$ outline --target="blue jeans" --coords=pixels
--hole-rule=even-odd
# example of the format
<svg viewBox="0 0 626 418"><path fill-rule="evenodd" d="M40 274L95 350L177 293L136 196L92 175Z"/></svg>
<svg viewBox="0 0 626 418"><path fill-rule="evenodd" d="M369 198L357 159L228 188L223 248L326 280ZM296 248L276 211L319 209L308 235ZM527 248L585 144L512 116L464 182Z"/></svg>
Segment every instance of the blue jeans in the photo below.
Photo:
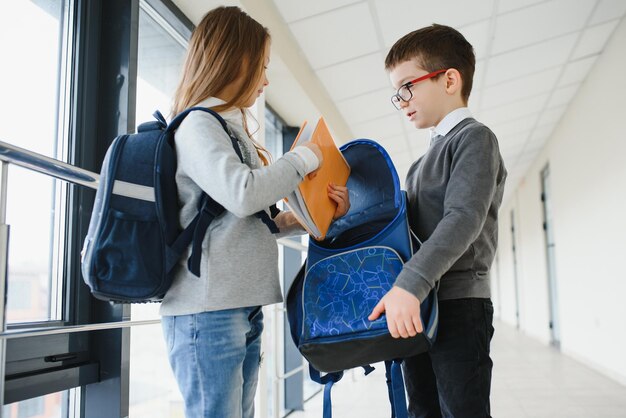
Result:
<svg viewBox="0 0 626 418"><path fill-rule="evenodd" d="M409 417L414 418L490 418L490 394L492 363L490 356L490 342L494 332L493 325L493 306L490 299L471 298L439 301L439 322L437 338L430 351L404 360L403 368L409 403Z"/></svg>
<svg viewBox="0 0 626 418"><path fill-rule="evenodd" d="M248 307L180 316L163 316L162 325L169 355L169 360L185 402L185 413L188 418L208 417L249 418L254 418L254 401L257 384L260 361L261 335L263 328L263 315L260 307Z"/></svg>

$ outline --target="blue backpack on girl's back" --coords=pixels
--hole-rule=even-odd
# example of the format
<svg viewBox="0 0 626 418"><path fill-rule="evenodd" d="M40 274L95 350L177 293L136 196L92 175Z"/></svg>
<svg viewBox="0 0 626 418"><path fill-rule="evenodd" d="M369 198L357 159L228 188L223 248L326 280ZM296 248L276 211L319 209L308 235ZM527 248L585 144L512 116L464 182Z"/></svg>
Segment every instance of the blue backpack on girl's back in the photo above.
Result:
<svg viewBox="0 0 626 418"><path fill-rule="evenodd" d="M96 298L107 301L124 303L159 302L172 284L174 268L191 243L191 254L188 260L188 268L195 276L200 276L200 264L203 240L210 223L226 209L206 194L202 196L197 214L191 223L182 229L179 224L179 206L175 177L177 165L173 134L190 111L201 111L209 113L218 120L230 138L234 149L243 163L243 158L236 138L219 114L208 108L196 107L181 112L168 125L160 112L155 112L155 121L144 123L138 127L137 133L118 136L109 147L103 163L88 232L83 245L82 272L83 278ZM264 210L256 214L273 232L277 232L276 226Z"/></svg>
<svg viewBox="0 0 626 418"><path fill-rule="evenodd" d="M392 407L392 417L403 418L408 416L401 367L402 359L427 351L434 341L438 323L438 306L435 288L421 304L421 316L424 332L407 339L395 339L389 334L385 316L371 322L367 319L372 310L393 285L404 264L418 248L419 241L410 232L407 215L406 194L400 189L398 177L392 162L385 150L376 142L369 140L355 140L340 148L352 171L347 183L351 205L348 213L333 223L324 241L309 240L307 261L295 279L287 295L287 311L292 338L301 353L309 362L310 375L313 380L325 385L324 402L324 418L330 418L332 414L330 392L332 385L341 379L344 370L356 367L364 367L367 375L373 369L370 365L376 362L385 361L389 396Z"/></svg>

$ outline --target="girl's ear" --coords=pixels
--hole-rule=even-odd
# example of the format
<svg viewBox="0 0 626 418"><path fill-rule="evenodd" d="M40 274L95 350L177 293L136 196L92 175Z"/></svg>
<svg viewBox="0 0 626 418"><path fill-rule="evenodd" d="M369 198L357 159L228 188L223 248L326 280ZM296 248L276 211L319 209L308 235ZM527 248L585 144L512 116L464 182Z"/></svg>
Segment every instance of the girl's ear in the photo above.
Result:
<svg viewBox="0 0 626 418"><path fill-rule="evenodd" d="M444 74L446 85L446 91L450 94L454 94L461 91L462 83L462 79L461 75L459 71L453 68L447 70Z"/></svg>

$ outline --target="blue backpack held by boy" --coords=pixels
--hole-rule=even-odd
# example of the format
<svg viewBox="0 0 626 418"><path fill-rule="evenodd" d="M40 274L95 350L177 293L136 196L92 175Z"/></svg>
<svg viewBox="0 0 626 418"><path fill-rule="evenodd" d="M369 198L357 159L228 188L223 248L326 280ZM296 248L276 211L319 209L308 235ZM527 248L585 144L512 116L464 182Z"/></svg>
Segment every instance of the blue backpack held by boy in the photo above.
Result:
<svg viewBox="0 0 626 418"><path fill-rule="evenodd" d="M243 158L236 138L220 115L208 108L196 107L181 112L168 125L160 112L153 113L157 120L141 124L136 133L118 136L109 147L103 163L88 232L83 246L82 271L83 278L96 298L107 301L126 303L155 302L161 301L173 280L173 271L183 253L191 243L192 249L187 265L190 271L196 276L200 276L200 264L203 240L210 223L225 211L224 207L205 194L201 197L197 215L184 229L179 226L179 207L175 177L177 164L174 142L174 134L179 125L191 111L204 111L214 116L229 135L234 149L243 163ZM273 232L277 232L276 226L264 210L256 214Z"/></svg>
<svg viewBox="0 0 626 418"><path fill-rule="evenodd" d="M293 341L308 362L310 375L313 380L324 385L324 418L330 418L332 414L330 392L332 385L341 379L344 370L364 366L367 375L372 369L371 364L385 361L389 397L392 407L392 417L402 418L408 416L401 367L402 359L427 351L434 341L438 323L438 306L435 288L421 304L421 316L424 332L407 339L395 339L389 334L385 315L372 322L367 319L372 310L393 285L404 264L417 249L418 241L412 238L408 223L406 193L400 189L397 173L386 151L374 141L362 139L353 141L340 148L351 168L351 173L347 183L351 205L347 214L333 223L324 241L309 240L307 261L289 289L286 302L288 318Z"/></svg>

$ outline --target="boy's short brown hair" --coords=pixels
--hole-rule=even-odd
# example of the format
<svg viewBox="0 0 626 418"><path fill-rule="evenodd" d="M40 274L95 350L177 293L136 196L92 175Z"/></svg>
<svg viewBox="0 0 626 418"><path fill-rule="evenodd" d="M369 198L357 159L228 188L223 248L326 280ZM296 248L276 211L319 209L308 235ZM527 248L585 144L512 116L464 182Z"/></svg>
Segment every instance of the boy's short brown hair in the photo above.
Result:
<svg viewBox="0 0 626 418"><path fill-rule="evenodd" d="M472 87L475 67L475 56L473 47L460 32L451 27L437 24L432 25L411 32L399 39L391 48L385 60L385 69L389 71L398 64L409 60L416 59L421 68L429 72L453 68L460 72L462 79L462 89L461 94L464 100L468 101Z"/></svg>

